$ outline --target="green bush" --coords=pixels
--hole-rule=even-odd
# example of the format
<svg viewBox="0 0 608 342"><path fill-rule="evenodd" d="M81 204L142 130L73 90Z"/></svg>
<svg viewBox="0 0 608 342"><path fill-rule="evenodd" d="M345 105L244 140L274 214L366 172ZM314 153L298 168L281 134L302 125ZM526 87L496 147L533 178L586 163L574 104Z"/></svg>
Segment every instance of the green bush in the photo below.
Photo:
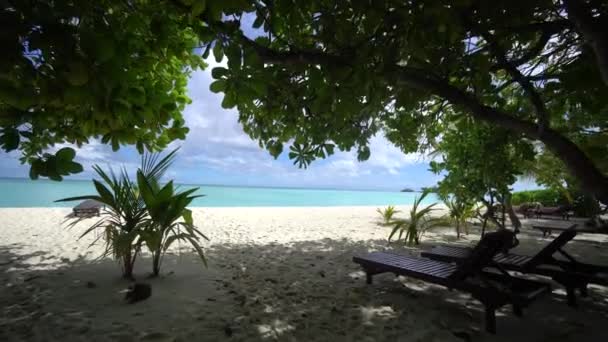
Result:
<svg viewBox="0 0 608 342"><path fill-rule="evenodd" d="M534 190L515 192L512 196L512 205L519 205L526 203L538 202L545 206L557 206L564 205L569 206L576 217L591 217L597 215L600 211L599 202L592 197L581 193L576 193L572 194L573 202L569 203L567 199L563 194L556 190L550 189L543 189L539 190Z"/></svg>
<svg viewBox="0 0 608 342"><path fill-rule="evenodd" d="M391 205L390 204L387 208L383 209L378 208L376 211L379 213L382 219L382 225L389 225L392 221L395 214L401 212L398 210L396 210L395 206Z"/></svg>
<svg viewBox="0 0 608 342"><path fill-rule="evenodd" d="M566 198L559 191L552 189L541 189L537 190L533 190L514 192L512 196L512 205L520 205L523 203L539 202L544 206L552 206L565 205L569 204Z"/></svg>

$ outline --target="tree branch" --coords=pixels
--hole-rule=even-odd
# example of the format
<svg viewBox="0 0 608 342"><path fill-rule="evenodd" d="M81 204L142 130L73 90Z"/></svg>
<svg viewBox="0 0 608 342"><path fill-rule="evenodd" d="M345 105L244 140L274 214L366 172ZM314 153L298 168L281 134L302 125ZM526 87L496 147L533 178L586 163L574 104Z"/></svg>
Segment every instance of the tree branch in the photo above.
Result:
<svg viewBox="0 0 608 342"><path fill-rule="evenodd" d="M590 46L591 46L596 56L597 61L604 83L608 85L608 34L605 28L606 23L602 23L601 18L596 18L592 16L590 10L584 1L580 0L563 0L568 14L568 19L572 21Z"/></svg>
<svg viewBox="0 0 608 342"><path fill-rule="evenodd" d="M427 70L398 65L388 65L381 71L388 80L392 80L396 83L419 89L444 99L456 106L460 107L474 118L509 130L526 136L532 139L541 141L563 161L573 175L581 181L584 190L595 195L601 202L608 203L608 178L595 165L577 145L560 133L548 127L541 131L538 125L483 104L475 96L452 85L446 80L432 76ZM253 49L265 63L273 64L308 65L327 65L332 66L351 65L353 60L348 56L337 55L318 50L300 50L278 51L261 45L245 36L241 30L230 23L223 22L211 23L219 33L226 35L226 39L236 39L244 47Z"/></svg>
<svg viewBox="0 0 608 342"><path fill-rule="evenodd" d="M543 32L537 43L529 49L520 57L512 60L505 64L500 63L492 67L490 71L496 71L500 69L506 69L510 65L517 67L529 61L533 58L539 55L543 50L547 43L555 32L546 30L548 31L543 31Z"/></svg>
<svg viewBox="0 0 608 342"><path fill-rule="evenodd" d="M540 135L544 129L549 127L549 114L539 94L531 83L519 70L515 64L508 60L505 52L494 38L495 37L486 30L473 23L473 21L468 17L463 17L463 20L466 26L468 26L487 42L490 53L498 60L500 67L501 65L522 88L529 98L535 110L538 120L538 127Z"/></svg>

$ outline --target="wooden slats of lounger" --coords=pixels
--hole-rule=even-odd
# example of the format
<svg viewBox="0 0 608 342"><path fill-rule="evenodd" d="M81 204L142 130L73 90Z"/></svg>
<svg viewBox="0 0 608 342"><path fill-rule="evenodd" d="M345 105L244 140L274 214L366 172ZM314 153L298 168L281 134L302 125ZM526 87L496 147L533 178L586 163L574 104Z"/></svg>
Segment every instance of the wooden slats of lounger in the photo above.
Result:
<svg viewBox="0 0 608 342"><path fill-rule="evenodd" d="M445 262L452 262L458 259L466 259L470 254L472 249L467 247L447 246L435 246L430 251L421 253L421 256L425 257L429 257L429 253L434 255L431 259L444 261ZM516 267L522 267L533 258L524 255L508 254L499 254L494 257L494 261L502 265L507 264Z"/></svg>
<svg viewBox="0 0 608 342"><path fill-rule="evenodd" d="M358 263L372 265L384 269L388 267L394 268L393 272L399 274L408 274L415 273L421 275L425 275L440 278L447 278L456 271L457 266L452 264L431 260L405 256L391 253L377 252L368 254L364 257L354 257L353 260Z"/></svg>

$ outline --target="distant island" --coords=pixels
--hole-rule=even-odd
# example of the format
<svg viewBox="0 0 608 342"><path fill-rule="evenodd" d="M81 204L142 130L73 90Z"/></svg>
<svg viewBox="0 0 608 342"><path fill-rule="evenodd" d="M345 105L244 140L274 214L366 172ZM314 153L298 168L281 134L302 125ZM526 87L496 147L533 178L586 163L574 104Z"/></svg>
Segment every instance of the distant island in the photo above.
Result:
<svg viewBox="0 0 608 342"><path fill-rule="evenodd" d="M401 192L417 192L413 189L409 188L405 188L401 190L399 191Z"/></svg>

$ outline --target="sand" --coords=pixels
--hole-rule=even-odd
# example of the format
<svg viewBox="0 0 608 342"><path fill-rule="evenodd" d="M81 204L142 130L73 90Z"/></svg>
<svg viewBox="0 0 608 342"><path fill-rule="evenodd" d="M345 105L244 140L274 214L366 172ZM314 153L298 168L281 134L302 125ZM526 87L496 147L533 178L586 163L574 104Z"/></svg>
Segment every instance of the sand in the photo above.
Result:
<svg viewBox="0 0 608 342"><path fill-rule="evenodd" d="M373 250L390 250L416 254L420 250L386 245L388 228L379 226L375 207L333 207L329 208L194 208L194 219L199 227L211 240L205 244L209 265L206 269L186 245L169 252L159 278L149 279L151 261L145 254L136 265L136 278L151 284L153 293L150 299L132 305L126 304L120 291L130 284L121 278L119 266L110 259L99 260L100 246L89 246L93 236L77 240L87 224L68 230L63 222L70 209L0 209L0 341L274 341L606 341L608 321L608 288L593 286L576 310L565 305L565 291L556 285L552 294L544 297L525 310L523 319L514 317L506 307L498 314L498 333L495 337L484 332L480 304L468 295L419 281L387 274L375 276L374 285L367 285L360 267L352 262L352 255ZM570 252L584 260L608 265L608 240L605 236L585 234L568 246ZM472 245L480 235L474 232L456 242L452 229L439 229L426 235L421 249L436 243L454 242L465 245ZM524 228L518 253L533 253L550 241L531 229Z"/></svg>

